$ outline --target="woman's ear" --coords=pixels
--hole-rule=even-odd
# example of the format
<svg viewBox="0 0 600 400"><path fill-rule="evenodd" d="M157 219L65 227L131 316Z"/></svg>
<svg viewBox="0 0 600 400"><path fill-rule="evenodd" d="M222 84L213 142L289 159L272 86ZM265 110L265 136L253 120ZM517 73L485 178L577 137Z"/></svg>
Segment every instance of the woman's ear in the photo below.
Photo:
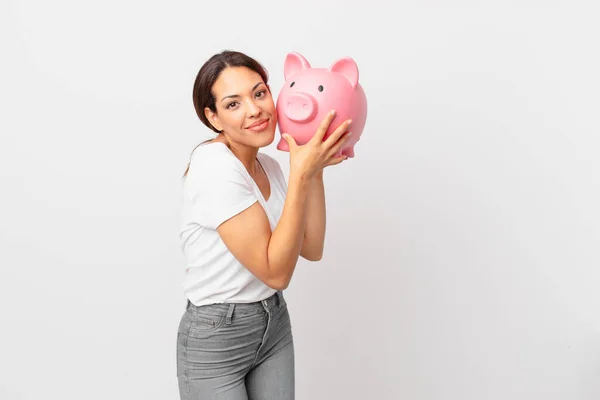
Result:
<svg viewBox="0 0 600 400"><path fill-rule="evenodd" d="M211 124L216 130L221 131L222 131L222 128L219 122L219 119L216 113L212 111L209 107L205 107L204 112L206 117Z"/></svg>

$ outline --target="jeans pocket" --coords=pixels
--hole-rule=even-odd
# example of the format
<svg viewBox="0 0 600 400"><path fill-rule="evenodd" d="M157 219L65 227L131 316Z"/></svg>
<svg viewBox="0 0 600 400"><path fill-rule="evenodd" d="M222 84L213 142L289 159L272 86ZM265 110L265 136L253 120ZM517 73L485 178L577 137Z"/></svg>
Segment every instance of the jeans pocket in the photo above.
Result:
<svg viewBox="0 0 600 400"><path fill-rule="evenodd" d="M194 336L195 333L204 333L212 331L218 329L222 325L226 318L226 314L221 315L215 314L195 313L190 316L191 323L189 331L189 336Z"/></svg>

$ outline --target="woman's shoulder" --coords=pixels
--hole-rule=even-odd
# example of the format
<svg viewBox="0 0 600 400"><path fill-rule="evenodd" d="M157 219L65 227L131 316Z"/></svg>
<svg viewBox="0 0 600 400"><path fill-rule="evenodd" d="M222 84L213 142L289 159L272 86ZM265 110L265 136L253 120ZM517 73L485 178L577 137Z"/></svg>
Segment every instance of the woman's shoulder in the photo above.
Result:
<svg viewBox="0 0 600 400"><path fill-rule="evenodd" d="M237 163L235 163L235 157L224 143L220 142L212 142L208 143L204 143L196 147L192 153L191 158L191 165L211 167L224 166L237 167Z"/></svg>
<svg viewBox="0 0 600 400"><path fill-rule="evenodd" d="M189 182L205 183L209 182L232 181L248 181L242 164L241 164L225 144L218 142L211 142L213 143L203 144L195 148L191 156L188 174Z"/></svg>

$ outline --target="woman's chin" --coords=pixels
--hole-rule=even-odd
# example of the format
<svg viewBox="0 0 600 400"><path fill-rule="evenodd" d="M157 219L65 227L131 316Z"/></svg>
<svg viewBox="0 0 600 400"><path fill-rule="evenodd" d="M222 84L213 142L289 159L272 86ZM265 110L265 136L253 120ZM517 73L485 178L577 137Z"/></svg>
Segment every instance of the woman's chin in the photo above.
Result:
<svg viewBox="0 0 600 400"><path fill-rule="evenodd" d="M268 146L273 143L273 142L275 138L275 131L274 127L270 129L268 129L258 134L255 134L254 141L257 145L259 147L264 147Z"/></svg>
<svg viewBox="0 0 600 400"><path fill-rule="evenodd" d="M265 135L265 137L261 139L259 147L266 147L270 145L274 142L275 137L274 132L273 133L269 135Z"/></svg>

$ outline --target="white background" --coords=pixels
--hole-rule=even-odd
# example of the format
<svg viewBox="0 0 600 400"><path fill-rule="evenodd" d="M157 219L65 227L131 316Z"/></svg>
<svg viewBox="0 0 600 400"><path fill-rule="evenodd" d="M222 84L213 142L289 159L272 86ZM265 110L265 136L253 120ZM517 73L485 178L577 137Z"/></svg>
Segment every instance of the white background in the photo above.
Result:
<svg viewBox="0 0 600 400"><path fill-rule="evenodd" d="M326 171L328 226L325 255L320 263L300 261L287 294L295 339L297 399L411 399L420 400L541 399L590 400L600 398L600 122L600 71L598 10L579 2L456 2L314 1L64 1L3 1L0 7L1 72L0 77L0 169L2 200L0 219L0 397L4 399L178 399L175 363L176 328L186 304L180 287L184 260L178 244L181 178L194 145L213 136L196 117L190 96L197 69L214 53L230 48L250 54L267 68L276 94L282 84L285 53L299 51L316 67L326 67L343 55L355 58L369 103L368 121L354 159ZM278 159L287 175L289 155L275 149L276 142L262 150Z"/></svg>

